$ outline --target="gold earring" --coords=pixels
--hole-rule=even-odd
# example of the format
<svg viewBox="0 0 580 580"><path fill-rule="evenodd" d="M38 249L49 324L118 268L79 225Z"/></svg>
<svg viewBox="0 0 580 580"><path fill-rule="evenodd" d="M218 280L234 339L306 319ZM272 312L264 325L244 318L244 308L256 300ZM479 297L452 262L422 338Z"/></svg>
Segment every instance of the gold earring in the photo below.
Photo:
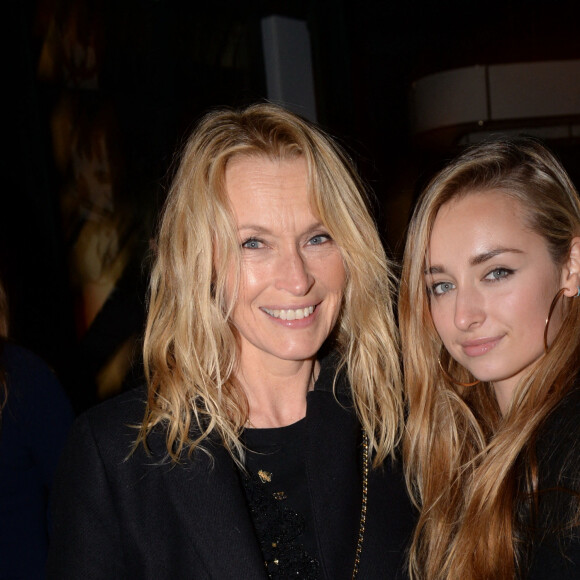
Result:
<svg viewBox="0 0 580 580"><path fill-rule="evenodd" d="M440 356L437 360L438 360L439 368L447 380L448 380L453 384L457 386L464 387L471 387L477 385L481 380L477 380L473 382L464 383L456 380L445 370L441 362Z"/></svg>
<svg viewBox="0 0 580 580"><path fill-rule="evenodd" d="M549 310L548 316L546 320L544 334L544 344L545 353L546 355L549 349L548 344L548 334L549 324L554 310L558 301L563 294L566 290L566 288L561 288L557 293L551 303ZM579 289L579 295L580 293L580 287Z"/></svg>

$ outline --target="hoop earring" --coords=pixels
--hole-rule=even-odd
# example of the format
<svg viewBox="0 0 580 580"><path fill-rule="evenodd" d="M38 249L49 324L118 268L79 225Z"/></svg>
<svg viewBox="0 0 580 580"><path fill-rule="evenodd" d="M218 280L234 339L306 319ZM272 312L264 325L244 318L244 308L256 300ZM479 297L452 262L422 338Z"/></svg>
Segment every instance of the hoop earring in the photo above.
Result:
<svg viewBox="0 0 580 580"><path fill-rule="evenodd" d="M480 379L473 382L469 382L465 383L455 380L444 368L441 362L440 355L437 360L438 360L439 367L442 373L448 381L457 386L464 387L471 387L476 385L480 383Z"/></svg>
<svg viewBox="0 0 580 580"><path fill-rule="evenodd" d="M548 338L549 323L550 323L552 315L558 301L563 294L566 290L566 288L561 288L557 293L551 303L549 310L548 316L546 320L544 334L544 346L545 354L547 354L549 349L547 340ZM580 288L579 288L576 296L580 296Z"/></svg>

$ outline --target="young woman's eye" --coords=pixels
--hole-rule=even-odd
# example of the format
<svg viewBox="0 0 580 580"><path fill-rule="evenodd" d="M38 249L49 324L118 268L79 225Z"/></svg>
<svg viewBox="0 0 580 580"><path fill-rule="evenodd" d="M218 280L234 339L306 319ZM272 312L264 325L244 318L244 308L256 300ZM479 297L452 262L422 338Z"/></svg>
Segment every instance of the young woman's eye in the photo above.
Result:
<svg viewBox="0 0 580 580"><path fill-rule="evenodd" d="M261 240L254 238L249 238L241 244L242 249L243 248L250 249L259 249L263 247L263 243Z"/></svg>
<svg viewBox="0 0 580 580"><path fill-rule="evenodd" d="M498 281L506 278L510 276L514 271L510 269L504 268L497 268L489 272L485 277L485 279L491 281Z"/></svg>
<svg viewBox="0 0 580 580"><path fill-rule="evenodd" d="M326 234L316 234L318 235L314 236L310 239L308 243L311 245L318 245L322 244L331 240L331 239L330 235Z"/></svg>
<svg viewBox="0 0 580 580"><path fill-rule="evenodd" d="M430 291L432 295L437 296L441 296L454 289L454 285L449 282L437 282L439 283L434 283L431 287Z"/></svg>

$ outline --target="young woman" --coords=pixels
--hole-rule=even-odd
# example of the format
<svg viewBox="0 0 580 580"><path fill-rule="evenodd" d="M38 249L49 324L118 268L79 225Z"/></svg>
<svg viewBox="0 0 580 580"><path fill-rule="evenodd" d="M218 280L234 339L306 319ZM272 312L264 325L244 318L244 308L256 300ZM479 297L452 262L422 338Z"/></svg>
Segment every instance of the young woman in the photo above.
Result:
<svg viewBox="0 0 580 580"><path fill-rule="evenodd" d="M410 568L413 578L444 579L580 578L580 384L577 378L580 367L580 279L580 203L572 183L554 156L534 139L492 141L470 148L434 177L422 195L411 222L405 252L399 307L409 416L404 450L408 485L421 511L410 554Z"/></svg>
<svg viewBox="0 0 580 580"><path fill-rule="evenodd" d="M76 423L61 469L54 505L55 527L48 572L51 578L154 578L237 579L244 578L395 578L403 568L403 549L413 524L403 478L391 460L401 427L402 394L389 265L350 162L322 131L278 107L262 103L241 111L218 110L203 118L186 146L162 216L152 277L144 352L149 389L125 394L90 411Z"/></svg>

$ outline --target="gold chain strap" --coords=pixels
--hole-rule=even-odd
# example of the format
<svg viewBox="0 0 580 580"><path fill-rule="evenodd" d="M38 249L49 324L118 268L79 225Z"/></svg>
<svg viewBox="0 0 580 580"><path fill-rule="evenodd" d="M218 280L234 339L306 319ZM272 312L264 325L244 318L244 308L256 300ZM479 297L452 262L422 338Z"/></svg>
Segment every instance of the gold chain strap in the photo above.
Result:
<svg viewBox="0 0 580 580"><path fill-rule="evenodd" d="M368 488L369 458L369 437L363 429L363 439L362 443L363 447L362 487L362 500L359 531L355 556L355 560L352 578L354 580L357 578L359 570L360 560L363 545L367 510Z"/></svg>

